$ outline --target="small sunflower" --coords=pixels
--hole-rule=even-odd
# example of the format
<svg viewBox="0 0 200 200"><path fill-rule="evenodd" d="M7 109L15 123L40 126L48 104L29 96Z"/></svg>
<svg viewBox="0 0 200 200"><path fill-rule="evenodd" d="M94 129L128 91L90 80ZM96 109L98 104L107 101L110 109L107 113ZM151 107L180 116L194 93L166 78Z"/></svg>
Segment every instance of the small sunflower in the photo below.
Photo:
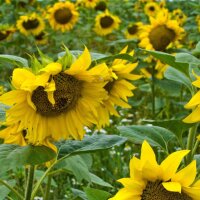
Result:
<svg viewBox="0 0 200 200"><path fill-rule="evenodd" d="M112 32L114 29L118 29L119 25L121 21L118 17L111 14L110 14L108 10L106 10L106 11L97 15L95 19L95 24L94 31L99 35L106 35L112 33Z"/></svg>
<svg viewBox="0 0 200 200"><path fill-rule="evenodd" d="M149 25L144 25L140 37L141 43L140 41L139 46L144 48L148 50L152 50L163 51L170 45L181 39L183 35L184 31L184 29L180 27L177 21L175 20L171 20L169 19L169 15L167 10L163 10L157 14L156 18L150 17L150 20L151 24Z"/></svg>
<svg viewBox="0 0 200 200"><path fill-rule="evenodd" d="M158 12L160 8L158 4L155 2L150 2L146 4L144 8L144 11L146 15L151 16L155 16Z"/></svg>
<svg viewBox="0 0 200 200"><path fill-rule="evenodd" d="M171 154L160 164L157 163L155 154L153 150L149 144L145 140L142 145L140 159L133 157L130 162L130 178L123 178L117 181L123 184L124 188L118 191L118 193L113 197L108 200L152 200L156 199L161 200L200 200L200 180L196 181L196 160L192 161L189 165L176 172L184 156L190 152L187 150L183 150L177 151Z"/></svg>
<svg viewBox="0 0 200 200"><path fill-rule="evenodd" d="M138 23L133 23L129 24L126 31L125 30L125 35L127 39L134 39L132 38L138 39L139 37L140 31L141 33L141 28L143 24L142 22L136 22Z"/></svg>
<svg viewBox="0 0 200 200"><path fill-rule="evenodd" d="M37 35L34 36L36 43L37 44L42 45L47 44L48 40L45 32L43 31Z"/></svg>
<svg viewBox="0 0 200 200"><path fill-rule="evenodd" d="M85 7L90 8L94 8L97 4L99 1L100 0L82 0L83 3Z"/></svg>
<svg viewBox="0 0 200 200"><path fill-rule="evenodd" d="M138 63L129 63L128 61L121 59L115 59L109 69L111 74L109 78L108 76L107 82L108 81L106 85L104 87L105 89L108 93L108 98L104 100L102 104L99 106L97 114L94 118L98 119L97 120L97 128L100 129L100 128L106 126L104 125L109 125L109 115L111 115L120 116L114 107L119 106L123 108L128 108L132 107L128 104L128 97L130 97L134 95L132 91L133 90L137 88L131 83L128 81L132 81L140 79L143 76L132 74L131 72L136 68ZM119 53L122 54L127 52L127 50L128 46L127 46ZM133 56L134 52L132 51L129 55Z"/></svg>
<svg viewBox="0 0 200 200"><path fill-rule="evenodd" d="M200 91L198 91L190 100L185 106L186 109L193 109L192 113L183 120L186 123L195 123L200 121ZM193 82L192 83L195 87L200 88L200 76L199 76L195 74L197 80L196 80Z"/></svg>
<svg viewBox="0 0 200 200"><path fill-rule="evenodd" d="M99 0L96 5L95 8L95 10L100 11L105 11L107 8L107 4L105 0Z"/></svg>
<svg viewBox="0 0 200 200"><path fill-rule="evenodd" d="M15 32L15 28L14 27L7 24L3 24L5 25L0 25L0 41L6 40L9 39L13 32L14 33Z"/></svg>
<svg viewBox="0 0 200 200"><path fill-rule="evenodd" d="M187 18L187 17L183 12L181 9L175 9L174 11L173 9L172 15L172 19L174 19L178 21L179 25L181 25L181 26L186 22Z"/></svg>
<svg viewBox="0 0 200 200"><path fill-rule="evenodd" d="M83 53L78 59L72 61L72 57L69 58L66 70L66 62L68 57L60 57L56 63L50 60L47 62L46 56L44 66L39 61L35 61L34 73L29 68L20 68L14 69L12 79L12 84L15 89L0 96L0 102L1 102L12 107L6 111L6 126L14 125L20 123L18 130L27 130L26 139L32 144L36 145L41 143L47 139L45 138L50 138L55 141L62 139L74 138L75 139L82 139L85 132L83 128L85 126L90 126L93 120L90 116L90 113L97 113L96 109L103 100L107 97L107 93L104 88L105 84L104 77L108 76L107 65L96 66L88 70L91 63L91 57L86 47ZM66 54L67 56L72 54Z"/></svg>
<svg viewBox="0 0 200 200"><path fill-rule="evenodd" d="M64 2L60 2L56 3L51 7L48 10L49 14L48 19L50 24L53 29L57 30L61 30L62 32L71 30L77 22L78 20L79 13L76 11L75 4L72 3L68 1Z"/></svg>
<svg viewBox="0 0 200 200"><path fill-rule="evenodd" d="M31 13L33 14L27 15L19 16L21 17L17 20L17 24L16 25L18 30L23 34L27 36L31 34L36 35L37 35L42 31L44 30L45 26L45 24L43 20L40 16L35 13Z"/></svg>

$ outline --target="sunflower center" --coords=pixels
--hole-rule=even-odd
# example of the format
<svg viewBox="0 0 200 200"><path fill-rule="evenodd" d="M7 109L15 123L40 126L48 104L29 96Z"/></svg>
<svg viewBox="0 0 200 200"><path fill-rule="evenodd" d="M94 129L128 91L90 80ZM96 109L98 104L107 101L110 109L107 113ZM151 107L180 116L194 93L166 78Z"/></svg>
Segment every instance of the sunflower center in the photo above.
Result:
<svg viewBox="0 0 200 200"><path fill-rule="evenodd" d="M35 37L36 40L42 40L44 38L45 34L46 33L42 32L36 36Z"/></svg>
<svg viewBox="0 0 200 200"><path fill-rule="evenodd" d="M151 11L155 11L155 7L154 6L150 6L149 9Z"/></svg>
<svg viewBox="0 0 200 200"><path fill-rule="evenodd" d="M161 25L157 27L152 30L149 35L150 42L153 46L155 50L161 51L165 50L168 45L173 41L176 35L174 31L168 28L164 25Z"/></svg>
<svg viewBox="0 0 200 200"><path fill-rule="evenodd" d="M138 26L137 25L133 25L129 27L128 26L128 30L129 34L133 34L132 35L136 33L137 33L138 29Z"/></svg>
<svg viewBox="0 0 200 200"><path fill-rule="evenodd" d="M109 94L112 89L114 85L114 82L116 81L109 81L104 87L105 91L106 90Z"/></svg>
<svg viewBox="0 0 200 200"><path fill-rule="evenodd" d="M10 33L5 32L7 33L4 33L0 32L0 41L1 41L7 38L9 34Z"/></svg>
<svg viewBox="0 0 200 200"><path fill-rule="evenodd" d="M58 23L63 24L64 24L68 23L71 19L73 15L72 14L71 10L68 8L60 8L62 9L58 9L54 14L55 19Z"/></svg>
<svg viewBox="0 0 200 200"><path fill-rule="evenodd" d="M96 5L95 10L105 11L107 7L106 2L102 1L101 1Z"/></svg>
<svg viewBox="0 0 200 200"><path fill-rule="evenodd" d="M161 181L156 181L154 182L148 182L145 189L143 191L141 198L141 200L191 200L193 199L184 193L172 192L167 191L163 186Z"/></svg>
<svg viewBox="0 0 200 200"><path fill-rule="evenodd" d="M82 82L73 77L73 76L66 74L62 72L52 77L54 79L56 88L53 95L54 95L55 103L53 106L48 99L47 92L44 91L44 87L40 86L33 91L32 97L31 99L34 104L36 107L38 113L45 116L53 116L66 112L74 107L81 96Z"/></svg>
<svg viewBox="0 0 200 200"><path fill-rule="evenodd" d="M102 28L107 28L111 26L114 22L113 18L109 16L105 16L100 19L100 24Z"/></svg>
<svg viewBox="0 0 200 200"><path fill-rule="evenodd" d="M23 24L22 24L25 29L28 30L37 28L39 24L39 21L36 19L28 19L28 20L23 22Z"/></svg>

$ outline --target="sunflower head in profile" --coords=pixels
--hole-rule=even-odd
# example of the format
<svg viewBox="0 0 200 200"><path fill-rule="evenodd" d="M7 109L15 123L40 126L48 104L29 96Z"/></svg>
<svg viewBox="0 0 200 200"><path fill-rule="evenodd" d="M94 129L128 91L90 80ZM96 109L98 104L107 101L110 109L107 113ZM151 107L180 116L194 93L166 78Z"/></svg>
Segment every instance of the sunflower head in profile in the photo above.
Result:
<svg viewBox="0 0 200 200"><path fill-rule="evenodd" d="M4 40L8 40L13 33L15 32L15 28L14 27L7 24L2 24L4 25L0 25L0 42Z"/></svg>
<svg viewBox="0 0 200 200"><path fill-rule="evenodd" d="M140 75L132 74L132 71L136 68L138 63L132 63L126 60L120 59L115 59L112 63L109 69L110 76L108 76L106 85L104 87L108 94L108 98L103 101L98 108L98 112L94 116L97 122L97 128L99 129L104 126L109 125L109 115L114 115L119 117L119 115L117 111L116 110L116 106L118 106L124 108L131 108L131 107L128 103L128 97L130 97L134 95L132 91L133 90L137 88L129 81L139 80L142 76ZM119 54L123 54L127 53L128 46L127 45ZM132 56L133 56L134 52L133 51L128 54Z"/></svg>
<svg viewBox="0 0 200 200"><path fill-rule="evenodd" d="M97 15L95 19L95 24L94 31L99 35L106 35L112 33L112 32L114 29L118 29L119 25L121 21L118 17L113 15L107 10L106 11Z"/></svg>
<svg viewBox="0 0 200 200"><path fill-rule="evenodd" d="M45 24L42 18L38 15L36 13L32 13L32 14L20 16L20 17L17 21L17 25L16 23L17 28L22 34L26 35L26 36L31 34L36 35L37 35L42 31L44 30L45 26Z"/></svg>
<svg viewBox="0 0 200 200"><path fill-rule="evenodd" d="M160 164L157 163L155 154L153 150L149 144L145 140L142 145L140 160L134 156L131 160L129 165L130 169L130 178L123 178L117 181L123 184L124 188L118 191L118 192L114 197L109 199L110 200L160 200L200 200L200 180L197 181L195 180L197 171L196 166L196 162L195 160L185 167L180 170L178 170L180 164L184 156L190 152L187 150L183 150L177 151L171 154Z"/></svg>
<svg viewBox="0 0 200 200"><path fill-rule="evenodd" d="M26 139L32 145L43 144L49 137L53 141L57 141L61 139L67 139L71 138L78 139L82 139L85 133L84 126L91 126L93 121L91 117L90 113L97 113L96 109L103 100L107 98L107 93L104 88L105 84L104 76L106 77L109 75L108 70L106 65L96 66L91 69L88 69L91 63L91 57L89 52L86 47L84 51L76 60L67 50L64 56L59 58L56 62L41 53L41 63L34 56L32 60L32 68L17 68L13 70L12 81L13 90L0 96L0 102L11 107L6 112L6 120L5 125L8 126L19 124L18 131L26 130Z"/></svg>
<svg viewBox="0 0 200 200"><path fill-rule="evenodd" d="M146 4L144 8L144 11L146 15L151 16L155 16L158 12L160 8L158 4L155 2L150 2Z"/></svg>
<svg viewBox="0 0 200 200"><path fill-rule="evenodd" d="M105 11L107 8L107 4L105 0L99 0L96 5L95 8L95 10L100 11Z"/></svg>
<svg viewBox="0 0 200 200"><path fill-rule="evenodd" d="M181 9L175 9L174 11L173 9L172 15L172 19L175 19L179 24L181 26L186 22L187 18L187 17L183 12Z"/></svg>
<svg viewBox="0 0 200 200"><path fill-rule="evenodd" d="M138 23L133 23L129 24L125 32L125 37L128 39L135 39L133 38L138 39L139 37L139 35L141 31L141 26L142 28L143 24L142 22L136 22Z"/></svg>
<svg viewBox="0 0 200 200"><path fill-rule="evenodd" d="M78 13L74 4L68 1L64 2L58 2L48 9L49 14L48 17L49 22L52 28L56 30L60 30L63 32L71 30L74 26L78 20L79 13Z"/></svg>
<svg viewBox="0 0 200 200"><path fill-rule="evenodd" d="M157 14L156 18L150 17L150 20L151 24L149 25L144 25L140 37L141 43L140 41L139 46L149 50L165 51L168 47L183 37L184 29L180 27L177 21L175 20L170 20L168 11L167 10L163 10Z"/></svg>

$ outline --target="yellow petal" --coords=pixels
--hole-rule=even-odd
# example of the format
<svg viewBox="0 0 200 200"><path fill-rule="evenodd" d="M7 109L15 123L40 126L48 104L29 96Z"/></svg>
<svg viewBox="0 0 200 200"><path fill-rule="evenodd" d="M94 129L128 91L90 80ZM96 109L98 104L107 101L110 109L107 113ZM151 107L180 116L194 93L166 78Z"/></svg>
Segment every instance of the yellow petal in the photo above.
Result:
<svg viewBox="0 0 200 200"><path fill-rule="evenodd" d="M187 109L193 108L198 105L200 104L200 91L198 91L191 99L184 107Z"/></svg>
<svg viewBox="0 0 200 200"><path fill-rule="evenodd" d="M181 185L186 187L191 185L194 181L196 176L196 160L193 160L189 165L178 172L173 176L171 180L174 182L179 182Z"/></svg>
<svg viewBox="0 0 200 200"><path fill-rule="evenodd" d="M195 123L200 121L200 107L198 106L199 107L195 108L193 112L188 116L184 119L183 120L184 123Z"/></svg>
<svg viewBox="0 0 200 200"><path fill-rule="evenodd" d="M171 178L176 172L184 156L188 154L189 152L189 150L182 150L180 151L174 152L167 157L161 164L160 166L161 166L163 172L162 176L162 180L167 181L171 179Z"/></svg>
<svg viewBox="0 0 200 200"><path fill-rule="evenodd" d="M60 73L62 69L62 65L60 63L54 62L49 64L48 65L40 70L40 72L47 72L49 74L55 75L59 73L59 71Z"/></svg>
<svg viewBox="0 0 200 200"><path fill-rule="evenodd" d="M181 184L176 182L163 182L162 184L164 188L168 191L173 192L177 192L181 193Z"/></svg>

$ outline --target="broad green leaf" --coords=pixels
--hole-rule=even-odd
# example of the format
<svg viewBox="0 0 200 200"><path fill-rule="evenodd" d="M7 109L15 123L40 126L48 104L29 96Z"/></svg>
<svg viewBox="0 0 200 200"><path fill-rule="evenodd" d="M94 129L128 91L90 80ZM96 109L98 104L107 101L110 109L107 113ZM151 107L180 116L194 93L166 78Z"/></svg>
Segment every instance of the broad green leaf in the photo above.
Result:
<svg viewBox="0 0 200 200"><path fill-rule="evenodd" d="M176 138L174 134L170 131L164 128L156 126L148 125L133 125L129 126L122 126L118 127L119 131L120 131L121 135L126 137L132 142L141 144L144 140L147 140L152 146L156 146L161 148L166 151L168 150L168 142L175 139Z"/></svg>
<svg viewBox="0 0 200 200"><path fill-rule="evenodd" d="M41 164L48 161L52 159L56 156L56 153L52 150L45 146L31 146L33 145L22 146L7 144L1 144L0 147L0 163L4 163L5 169L9 168L13 168L25 165L34 165Z"/></svg>
<svg viewBox="0 0 200 200"><path fill-rule="evenodd" d="M79 197L84 200L88 200L87 196L86 196L85 192L82 191L74 188L71 188L72 192L73 193L75 197Z"/></svg>
<svg viewBox="0 0 200 200"><path fill-rule="evenodd" d="M28 67L28 61L25 59L17 56L11 55L1 54L0 57L0 63L5 63L5 62L9 63L23 67ZM4 67L5 66L0 66L0 67Z"/></svg>
<svg viewBox="0 0 200 200"><path fill-rule="evenodd" d="M186 53L178 53L177 55L176 53L175 60L176 62L187 63L191 64L200 65L200 60L194 56L190 54Z"/></svg>
<svg viewBox="0 0 200 200"><path fill-rule="evenodd" d="M97 189L91 188L84 188L84 190L87 196L88 200L107 200L111 195L111 194L105 191Z"/></svg>
<svg viewBox="0 0 200 200"><path fill-rule="evenodd" d="M106 182L104 180L92 173L90 173L91 182L96 184L99 185L106 187L111 187L112 189L113 186Z"/></svg>
<svg viewBox="0 0 200 200"><path fill-rule="evenodd" d="M191 93L193 93L193 91L192 84L190 80L185 74L178 70L172 67L168 67L164 74L165 78L169 79L170 80L174 80L172 81L178 82L184 85L188 88Z"/></svg>
<svg viewBox="0 0 200 200"><path fill-rule="evenodd" d="M91 152L99 150L103 150L108 149L116 145L120 145L124 143L127 139L124 137L119 136L115 135L111 135L99 134L100 135L96 135L88 136L86 135L82 141L72 140L67 140L56 144L59 150L59 157L66 156L64 155L71 154L77 154L87 152Z"/></svg>
<svg viewBox="0 0 200 200"><path fill-rule="evenodd" d="M146 52L150 53L153 56L158 59L162 62L169 65L185 74L187 77L189 73L189 65L187 63L177 62L176 63L175 56L163 52L155 51L146 50Z"/></svg>
<svg viewBox="0 0 200 200"><path fill-rule="evenodd" d="M61 168L66 170L70 172L75 176L79 183L80 182L83 180L83 179L89 182L91 182L91 178L89 170L85 162L82 158L82 157L78 155L74 155L67 158L57 165L56 164L56 168Z"/></svg>

